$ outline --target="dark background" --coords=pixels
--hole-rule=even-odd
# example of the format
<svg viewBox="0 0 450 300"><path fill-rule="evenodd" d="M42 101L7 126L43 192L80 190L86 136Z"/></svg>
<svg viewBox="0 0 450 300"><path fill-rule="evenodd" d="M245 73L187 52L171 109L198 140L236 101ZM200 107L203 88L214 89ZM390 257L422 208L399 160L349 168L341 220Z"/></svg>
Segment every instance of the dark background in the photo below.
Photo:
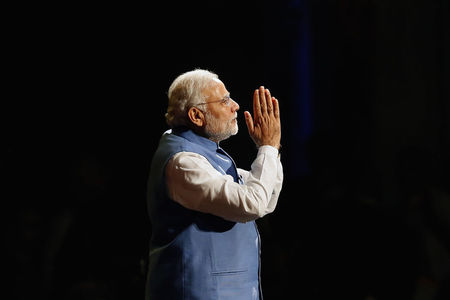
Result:
<svg viewBox="0 0 450 300"><path fill-rule="evenodd" d="M257 221L262 235L262 277L265 299L329 299L336 296L346 299L448 299L450 255L450 120L450 36L449 1L402 0L232 1L217 0L156 3L143 5L119 4L25 4L6 8L3 63L5 72L2 123L1 166L4 258L8 299L142 299L151 226L146 213L146 182L152 154L163 131L167 129L164 119L169 85L177 75L195 68L205 68L217 73L240 106L240 133L221 144L242 168L249 168L256 151L247 133L242 111L251 109L252 90L263 84L279 99L282 112L284 183L276 212Z"/></svg>

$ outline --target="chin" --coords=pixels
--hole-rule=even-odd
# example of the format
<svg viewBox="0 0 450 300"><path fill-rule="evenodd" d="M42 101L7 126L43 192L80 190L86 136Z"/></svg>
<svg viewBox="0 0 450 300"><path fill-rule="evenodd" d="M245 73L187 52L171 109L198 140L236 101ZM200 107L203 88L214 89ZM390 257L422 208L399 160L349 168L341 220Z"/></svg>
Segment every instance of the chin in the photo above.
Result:
<svg viewBox="0 0 450 300"><path fill-rule="evenodd" d="M238 132L238 126L237 121L235 122L231 122L227 127L222 130L211 130L211 127L209 127L205 128L205 136L206 136L210 139L216 142L219 142L227 139L231 136L236 135Z"/></svg>
<svg viewBox="0 0 450 300"><path fill-rule="evenodd" d="M235 127L233 130L231 135L236 135L238 132L238 128L237 123Z"/></svg>

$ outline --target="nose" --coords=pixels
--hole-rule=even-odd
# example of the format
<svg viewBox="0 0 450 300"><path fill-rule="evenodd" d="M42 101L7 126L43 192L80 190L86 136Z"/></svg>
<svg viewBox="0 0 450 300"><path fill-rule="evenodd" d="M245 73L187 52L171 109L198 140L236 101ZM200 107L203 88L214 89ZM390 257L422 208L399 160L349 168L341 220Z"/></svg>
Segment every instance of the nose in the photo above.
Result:
<svg viewBox="0 0 450 300"><path fill-rule="evenodd" d="M233 112L238 111L240 107L238 103L232 99L231 98L232 103L231 107L232 107Z"/></svg>

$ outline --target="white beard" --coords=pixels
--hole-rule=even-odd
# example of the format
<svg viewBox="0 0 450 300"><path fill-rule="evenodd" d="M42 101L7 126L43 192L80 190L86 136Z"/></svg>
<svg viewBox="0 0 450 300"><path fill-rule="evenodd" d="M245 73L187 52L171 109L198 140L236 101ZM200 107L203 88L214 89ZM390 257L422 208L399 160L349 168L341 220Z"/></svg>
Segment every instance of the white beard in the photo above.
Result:
<svg viewBox="0 0 450 300"><path fill-rule="evenodd" d="M228 138L233 135L236 135L238 132L238 124L236 118L231 119L225 124L219 122L216 118L211 115L209 111L206 111L205 116L206 119L205 134L208 138L216 142L219 142Z"/></svg>

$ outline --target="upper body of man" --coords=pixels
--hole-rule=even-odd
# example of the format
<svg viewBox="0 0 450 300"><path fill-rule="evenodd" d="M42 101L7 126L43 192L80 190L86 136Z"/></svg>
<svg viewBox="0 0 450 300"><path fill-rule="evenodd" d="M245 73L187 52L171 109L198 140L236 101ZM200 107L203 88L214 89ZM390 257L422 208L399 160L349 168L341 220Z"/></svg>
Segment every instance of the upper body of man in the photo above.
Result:
<svg viewBox="0 0 450 300"><path fill-rule="evenodd" d="M218 144L238 132L237 115L240 106L231 99L228 91L215 73L198 69L183 74L176 78L168 90L169 103L166 119L171 129L164 133L153 157L148 184L148 206L152 229L146 290L146 299L259 299L261 291L260 284L260 239L254 220L270 213L275 209L282 186L283 174L278 152L280 146L281 130L278 102L263 86L253 92L253 116L248 112L244 113L249 133L258 148L258 153L249 171L237 168L232 158Z"/></svg>

